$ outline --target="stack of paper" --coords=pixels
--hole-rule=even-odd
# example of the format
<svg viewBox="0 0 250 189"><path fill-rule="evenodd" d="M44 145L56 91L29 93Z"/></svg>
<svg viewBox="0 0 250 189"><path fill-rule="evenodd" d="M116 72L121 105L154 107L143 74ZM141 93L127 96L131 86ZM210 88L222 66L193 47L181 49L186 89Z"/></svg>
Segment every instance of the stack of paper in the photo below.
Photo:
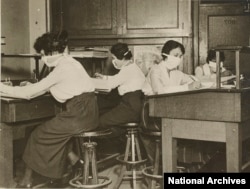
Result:
<svg viewBox="0 0 250 189"><path fill-rule="evenodd" d="M221 77L221 82L229 81L230 80L236 78L236 76L234 75L230 76Z"/></svg>
<svg viewBox="0 0 250 189"><path fill-rule="evenodd" d="M94 83L95 87L95 91L98 92L102 92L107 93L111 91L111 87L109 86L108 81L103 79L91 78L93 83Z"/></svg>
<svg viewBox="0 0 250 189"><path fill-rule="evenodd" d="M106 58L108 57L108 53L107 52L95 51L70 51L70 55L73 57L80 58L86 58L84 57L89 58Z"/></svg>
<svg viewBox="0 0 250 189"><path fill-rule="evenodd" d="M108 52L109 50L105 48L99 47L71 47L70 49L70 53L69 53L72 57L81 58L86 58L84 57L91 58L107 58L108 56Z"/></svg>

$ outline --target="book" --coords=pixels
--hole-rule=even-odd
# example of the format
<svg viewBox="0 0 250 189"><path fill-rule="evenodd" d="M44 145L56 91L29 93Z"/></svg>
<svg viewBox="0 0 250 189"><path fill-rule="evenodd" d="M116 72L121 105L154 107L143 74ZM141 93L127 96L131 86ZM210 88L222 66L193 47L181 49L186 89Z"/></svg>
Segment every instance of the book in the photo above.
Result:
<svg viewBox="0 0 250 189"><path fill-rule="evenodd" d="M79 58L106 58L108 57L108 53L107 52L97 51L70 51L70 53L69 53L72 57Z"/></svg>
<svg viewBox="0 0 250 189"><path fill-rule="evenodd" d="M88 51L95 51L104 52L108 52L109 50L109 49L101 47L86 47L85 50Z"/></svg>
<svg viewBox="0 0 250 189"><path fill-rule="evenodd" d="M95 89L96 92L107 93L109 93L112 89L109 85L108 80L95 78L91 78L93 83L94 83Z"/></svg>
<svg viewBox="0 0 250 189"><path fill-rule="evenodd" d="M223 82L231 80L236 78L236 75L233 75L229 76L221 77L221 82Z"/></svg>
<svg viewBox="0 0 250 189"><path fill-rule="evenodd" d="M109 49L102 47L86 47L80 46L78 47L72 47L71 46L70 51L95 51L104 52L108 52L109 50Z"/></svg>

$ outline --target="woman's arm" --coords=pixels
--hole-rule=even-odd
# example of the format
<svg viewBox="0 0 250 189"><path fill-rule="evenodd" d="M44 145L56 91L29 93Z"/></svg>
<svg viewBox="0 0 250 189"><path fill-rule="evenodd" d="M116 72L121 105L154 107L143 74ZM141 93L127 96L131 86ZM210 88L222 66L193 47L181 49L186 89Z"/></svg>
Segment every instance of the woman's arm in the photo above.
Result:
<svg viewBox="0 0 250 189"><path fill-rule="evenodd" d="M33 93L32 94L33 89L32 91L33 86L31 86L36 84L32 84L28 86L24 86L20 87L21 86L16 86L14 87L5 85L2 83L0 83L0 93L1 91L2 95L5 95L18 98L29 99L34 98L43 94L47 92L45 91L40 91Z"/></svg>
<svg viewBox="0 0 250 189"><path fill-rule="evenodd" d="M149 76L150 78L152 90L154 94L160 94L164 92L164 86L161 80L160 73L158 69L152 69Z"/></svg>
<svg viewBox="0 0 250 189"><path fill-rule="evenodd" d="M151 78L151 86L154 94L162 94L166 93L179 92L188 90L188 84L184 85L177 84L174 86L167 83L167 81L164 81L162 77L161 79L161 74L159 69L155 69L151 71L150 80Z"/></svg>
<svg viewBox="0 0 250 189"><path fill-rule="evenodd" d="M54 69L48 76L37 83L25 86L8 86L1 83L0 84L0 92L4 93L5 94L18 97L18 98L31 99L41 95L47 92L50 88L52 86L59 81L63 74L62 74L60 69Z"/></svg>
<svg viewBox="0 0 250 189"><path fill-rule="evenodd" d="M197 78L201 78L203 75L203 70L201 66L197 66L195 70L195 75Z"/></svg>

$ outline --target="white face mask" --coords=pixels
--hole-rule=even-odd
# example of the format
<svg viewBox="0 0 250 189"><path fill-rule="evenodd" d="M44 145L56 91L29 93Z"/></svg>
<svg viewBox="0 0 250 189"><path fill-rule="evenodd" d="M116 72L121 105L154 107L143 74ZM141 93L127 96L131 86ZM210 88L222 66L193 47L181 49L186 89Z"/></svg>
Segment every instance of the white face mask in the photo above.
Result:
<svg viewBox="0 0 250 189"><path fill-rule="evenodd" d="M167 69L171 70L176 68L180 65L181 61L181 59L177 57L163 53L162 54L166 56L167 56L167 60L165 60L165 64L164 64Z"/></svg>
<svg viewBox="0 0 250 189"><path fill-rule="evenodd" d="M209 67L210 67L215 71L216 71L216 67L217 63L212 61L209 61ZM223 62L220 62L220 67L223 68Z"/></svg>
<svg viewBox="0 0 250 189"><path fill-rule="evenodd" d="M113 59L112 62L113 65L116 69L121 70L123 67L127 65L128 64L123 63L122 66L120 63L120 68L116 62L117 59ZM118 61L119 61L119 60L118 59Z"/></svg>
<svg viewBox="0 0 250 189"><path fill-rule="evenodd" d="M48 67L54 67L58 64L59 60L59 56L60 57L63 55L61 54L55 54L57 55L46 56L42 56L41 59Z"/></svg>

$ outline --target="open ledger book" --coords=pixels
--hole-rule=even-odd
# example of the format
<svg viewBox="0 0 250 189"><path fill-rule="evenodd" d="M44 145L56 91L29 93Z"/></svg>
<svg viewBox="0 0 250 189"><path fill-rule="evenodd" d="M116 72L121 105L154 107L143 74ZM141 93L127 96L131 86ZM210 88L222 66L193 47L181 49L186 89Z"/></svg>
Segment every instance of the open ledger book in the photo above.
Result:
<svg viewBox="0 0 250 189"><path fill-rule="evenodd" d="M221 82L223 82L231 80L236 78L236 75L231 75L233 76L227 76L221 77Z"/></svg>
<svg viewBox="0 0 250 189"><path fill-rule="evenodd" d="M211 79L205 78L200 80L201 82L201 89L208 88L216 88L216 78ZM227 76L221 77L221 86L224 87L228 87L230 86L231 88L236 86L231 85L228 85L227 82L228 82L235 79L237 77L234 75L230 76Z"/></svg>
<svg viewBox="0 0 250 189"><path fill-rule="evenodd" d="M109 93L112 89L109 85L107 81L108 80L103 79L91 78L93 83L94 83L95 87L95 91L98 92L105 93Z"/></svg>

